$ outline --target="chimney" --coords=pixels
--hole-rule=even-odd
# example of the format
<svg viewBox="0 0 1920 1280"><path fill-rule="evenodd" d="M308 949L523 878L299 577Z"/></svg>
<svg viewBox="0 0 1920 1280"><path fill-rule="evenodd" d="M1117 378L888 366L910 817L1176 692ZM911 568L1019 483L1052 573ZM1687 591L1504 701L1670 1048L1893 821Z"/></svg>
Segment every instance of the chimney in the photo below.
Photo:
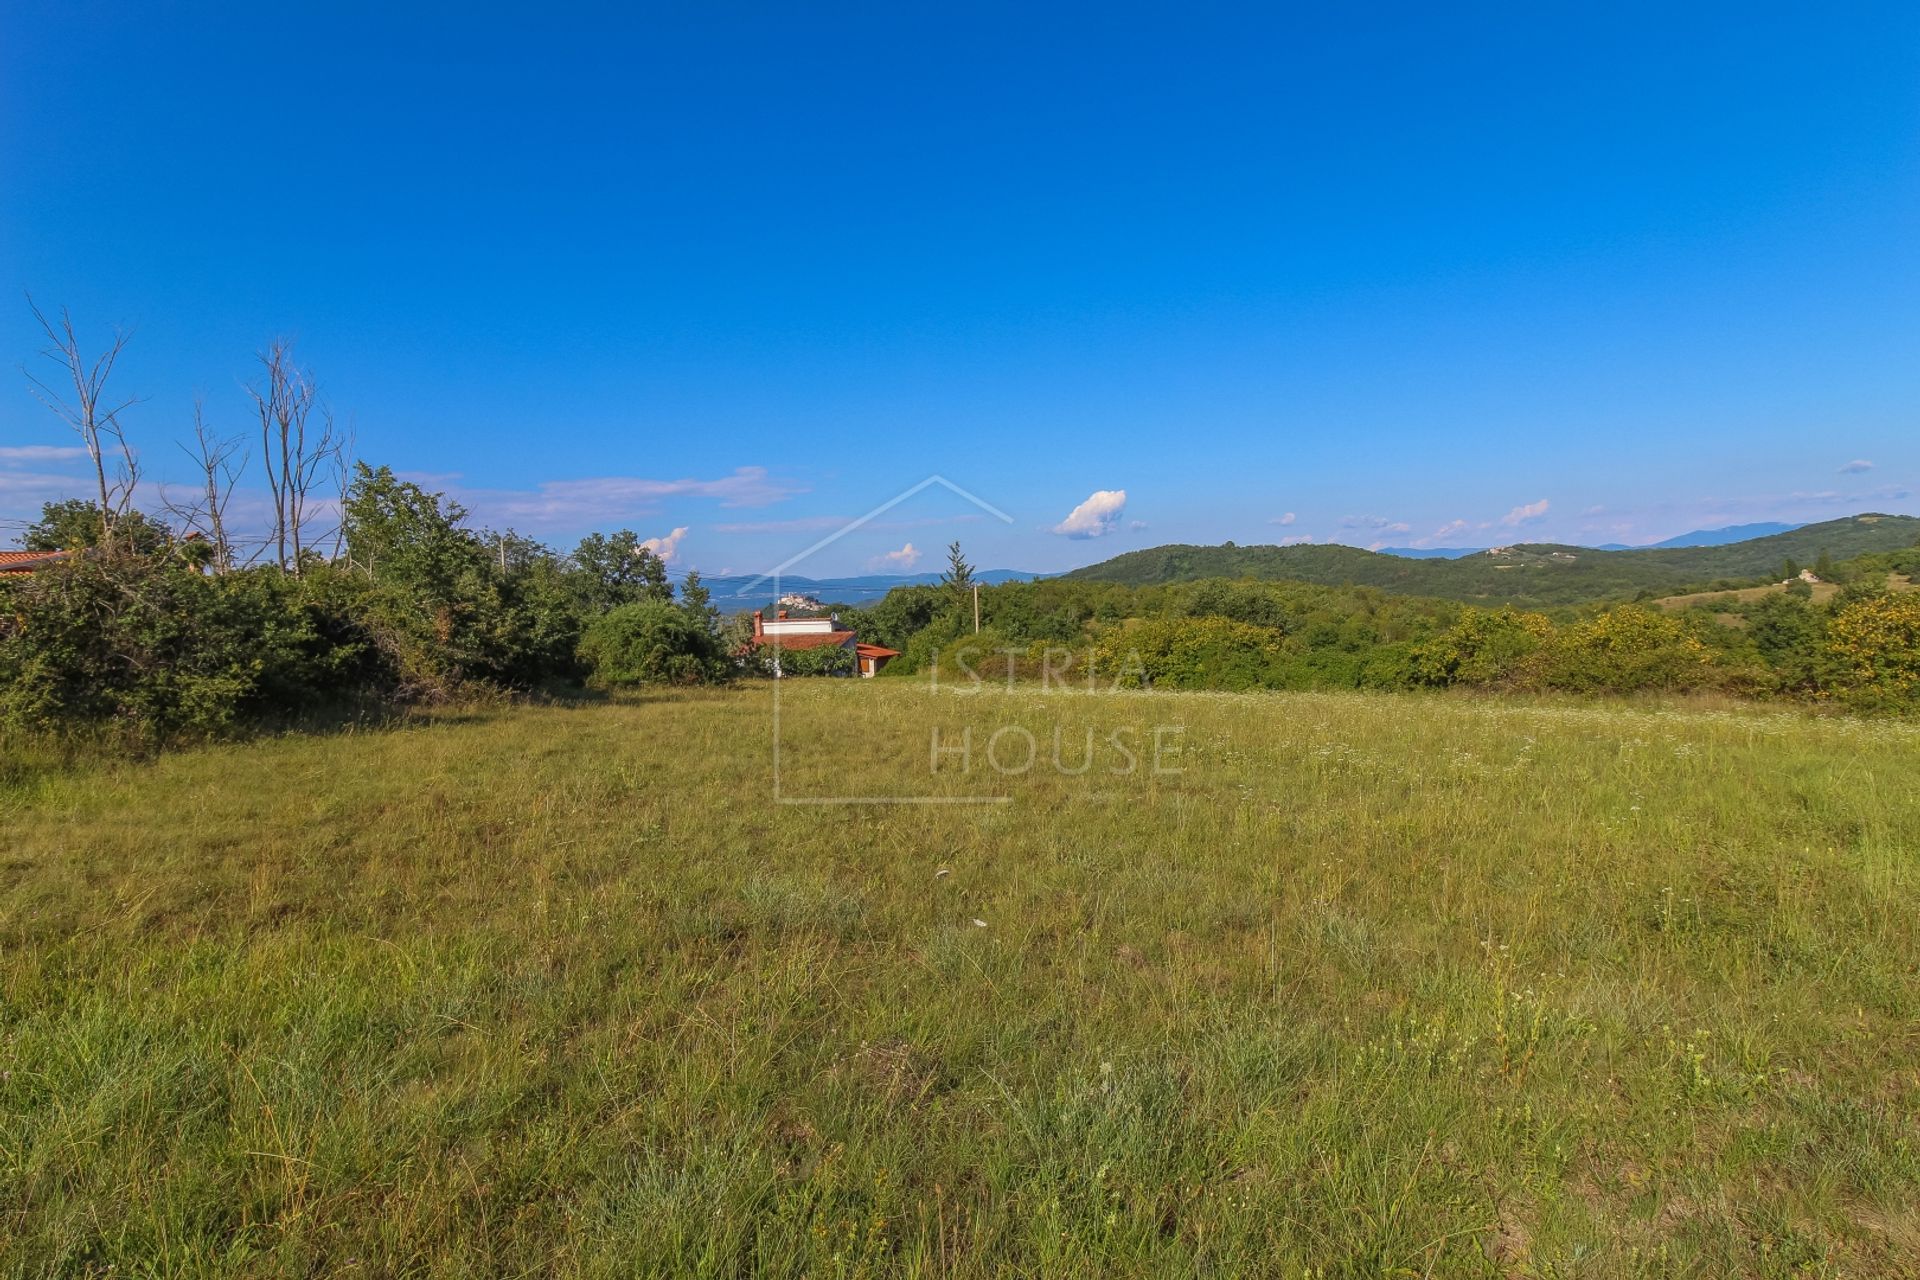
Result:
<svg viewBox="0 0 1920 1280"><path fill-rule="evenodd" d="M763 638L764 633L763 626L763 612L759 610L753 612L754 636L755 640L758 641Z"/></svg>

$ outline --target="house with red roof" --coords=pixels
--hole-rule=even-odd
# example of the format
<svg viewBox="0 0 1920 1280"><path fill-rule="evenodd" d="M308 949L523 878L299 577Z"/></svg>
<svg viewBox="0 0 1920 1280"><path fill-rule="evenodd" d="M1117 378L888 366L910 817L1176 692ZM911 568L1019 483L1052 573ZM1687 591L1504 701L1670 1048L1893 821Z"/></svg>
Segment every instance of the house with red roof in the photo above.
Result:
<svg viewBox="0 0 1920 1280"><path fill-rule="evenodd" d="M39 569L68 558L72 553L64 550L56 551L0 551L0 578L29 576Z"/></svg>
<svg viewBox="0 0 1920 1280"><path fill-rule="evenodd" d="M836 614L819 617L792 618L784 608L771 620L765 618L763 611L756 610L753 615L753 648L768 647L783 651L791 651L830 647L854 650L855 669L861 677L871 677L900 652L882 646L858 643L856 633L842 628Z"/></svg>

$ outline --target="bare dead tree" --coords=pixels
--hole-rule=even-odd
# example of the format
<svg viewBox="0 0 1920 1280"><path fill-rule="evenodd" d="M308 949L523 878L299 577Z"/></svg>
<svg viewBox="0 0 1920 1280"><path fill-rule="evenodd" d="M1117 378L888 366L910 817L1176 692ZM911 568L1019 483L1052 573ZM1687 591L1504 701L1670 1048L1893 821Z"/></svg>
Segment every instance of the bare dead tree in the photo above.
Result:
<svg viewBox="0 0 1920 1280"><path fill-rule="evenodd" d="M274 517L272 541L280 568L299 574L306 548L306 525L311 513L311 497L318 480L332 471L345 440L336 430L330 413L322 406L320 430L310 434L308 422L320 398L310 374L295 364L291 342L278 338L258 355L265 372L264 385L248 385L260 421L264 464Z"/></svg>
<svg viewBox="0 0 1920 1280"><path fill-rule="evenodd" d="M234 568L234 547L227 530L226 509L250 456L241 451L241 438L221 438L206 425L203 400L196 399L194 410L194 444L179 446L194 461L199 478L199 488L193 501L185 503L166 502L168 512L178 518L185 527L206 537L211 548L211 566L216 573L224 573Z"/></svg>
<svg viewBox="0 0 1920 1280"><path fill-rule="evenodd" d="M111 552L116 524L130 506L141 473L137 457L127 441L118 416L139 400L110 401L106 386L115 364L131 336L117 328L105 350L89 361L83 353L67 308L62 307L57 323L40 310L28 294L27 304L51 344L40 353L61 370L50 382L23 368L36 396L78 433L94 468L101 519L100 549Z"/></svg>

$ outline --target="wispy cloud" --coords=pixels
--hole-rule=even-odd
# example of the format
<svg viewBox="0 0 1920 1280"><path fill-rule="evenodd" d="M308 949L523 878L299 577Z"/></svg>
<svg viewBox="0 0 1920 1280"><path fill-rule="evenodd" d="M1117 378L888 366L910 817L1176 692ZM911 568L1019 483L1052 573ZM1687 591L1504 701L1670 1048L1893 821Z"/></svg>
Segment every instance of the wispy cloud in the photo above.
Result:
<svg viewBox="0 0 1920 1280"><path fill-rule="evenodd" d="M1537 520L1545 516L1550 506L1549 500L1543 498L1535 502L1514 507L1498 522L1507 527L1517 527Z"/></svg>
<svg viewBox="0 0 1920 1280"><path fill-rule="evenodd" d="M1285 547L1289 546L1309 544L1314 541L1311 535L1291 535L1280 538L1278 545Z"/></svg>
<svg viewBox="0 0 1920 1280"><path fill-rule="evenodd" d="M708 526L714 532L735 535L759 535L817 532L843 528L855 518L843 515L820 515L769 521L725 522ZM912 529L976 523L986 518L980 512L963 512L940 516L887 520L873 520L863 526L870 531L903 531Z"/></svg>
<svg viewBox="0 0 1920 1280"><path fill-rule="evenodd" d="M716 501L724 508L766 507L805 491L803 486L771 475L766 467L749 466L712 479L691 478L668 480L616 476L542 482L530 490L500 489L455 489L456 496L488 523L531 527L580 525L624 520L655 513L666 499L692 498Z"/></svg>
<svg viewBox="0 0 1920 1280"><path fill-rule="evenodd" d="M1411 527L1408 523L1377 515L1348 515L1339 521L1341 529L1356 530L1362 529L1387 533L1400 533L1409 532Z"/></svg>
<svg viewBox="0 0 1920 1280"><path fill-rule="evenodd" d="M25 446L0 446L0 464L57 462L82 459L88 456L86 449L80 446L29 445Z"/></svg>
<svg viewBox="0 0 1920 1280"><path fill-rule="evenodd" d="M1838 469L1838 474L1860 474L1874 469L1875 463L1871 461L1862 459L1856 459L1846 463Z"/></svg>
<svg viewBox="0 0 1920 1280"><path fill-rule="evenodd" d="M1277 517L1272 518L1267 522L1273 525L1285 527L1295 525L1297 518L1296 513L1289 511Z"/></svg>
<svg viewBox="0 0 1920 1280"><path fill-rule="evenodd" d="M1076 539L1085 539L1099 537L1111 532L1123 514L1127 497L1125 490L1101 490L1093 493L1084 501L1074 508L1062 522L1051 529L1054 534Z"/></svg>
<svg viewBox="0 0 1920 1280"><path fill-rule="evenodd" d="M916 565L922 554L909 540L899 549L883 553L869 561L869 569L890 569L898 571L909 571Z"/></svg>
<svg viewBox="0 0 1920 1280"><path fill-rule="evenodd" d="M14 470L0 470L0 497L51 495L78 491L80 484L78 477Z"/></svg>
<svg viewBox="0 0 1920 1280"><path fill-rule="evenodd" d="M849 522L852 517L841 515L819 515L771 521L725 522L710 526L714 532L736 535L775 534L815 532L840 528Z"/></svg>
<svg viewBox="0 0 1920 1280"><path fill-rule="evenodd" d="M677 527L664 536L645 539L638 543L640 547L656 556L662 563L671 563L677 554L681 542L687 535L690 530L686 527Z"/></svg>

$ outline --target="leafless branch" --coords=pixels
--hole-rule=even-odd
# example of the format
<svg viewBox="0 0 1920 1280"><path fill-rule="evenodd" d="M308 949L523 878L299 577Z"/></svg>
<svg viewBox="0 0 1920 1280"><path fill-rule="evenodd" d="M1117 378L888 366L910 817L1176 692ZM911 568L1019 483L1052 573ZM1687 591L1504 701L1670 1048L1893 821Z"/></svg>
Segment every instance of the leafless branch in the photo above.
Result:
<svg viewBox="0 0 1920 1280"><path fill-rule="evenodd" d="M67 308L60 309L57 323L37 306L29 293L27 303L49 344L40 354L61 370L50 382L22 368L36 396L79 435L94 468L102 524L101 549L110 553L114 546L115 526L130 506L141 474L137 456L126 439L119 415L138 401L136 397L113 403L107 399L107 382L131 335L116 329L108 346L91 361L85 356Z"/></svg>

